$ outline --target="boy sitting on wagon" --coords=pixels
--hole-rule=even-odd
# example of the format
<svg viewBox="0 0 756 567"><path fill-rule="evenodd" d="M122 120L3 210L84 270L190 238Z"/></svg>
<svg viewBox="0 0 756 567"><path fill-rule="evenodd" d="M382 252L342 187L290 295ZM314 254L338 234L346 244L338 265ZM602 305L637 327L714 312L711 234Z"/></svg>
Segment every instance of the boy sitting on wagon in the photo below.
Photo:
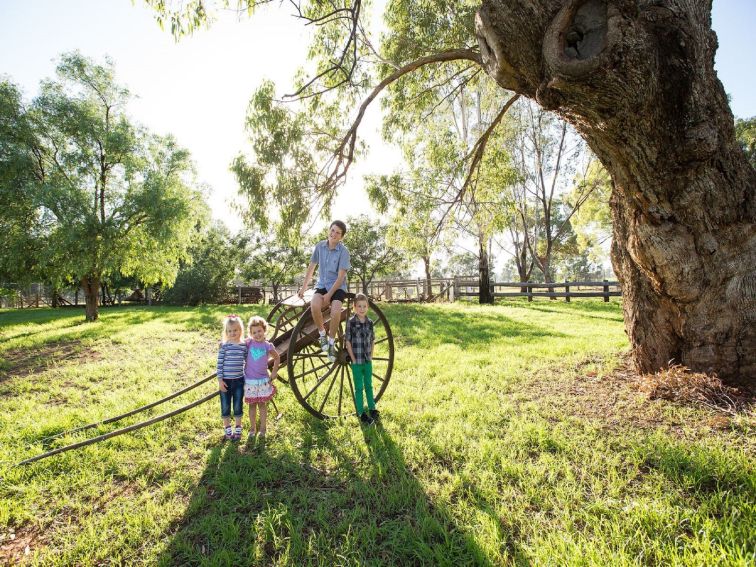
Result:
<svg viewBox="0 0 756 567"><path fill-rule="evenodd" d="M304 296L317 266L318 269L318 279L315 293L311 301L311 308L312 316L320 335L319 340L321 349L327 353L330 361L334 361L336 354L334 341L339 324L343 301L347 292L347 272L351 267L349 250L341 242L347 231L346 224L338 219L331 223L327 239L319 242L315 247L312 254L310 263L305 274L302 286L298 294L300 298ZM322 314L322 309L330 305L330 328L326 330Z"/></svg>

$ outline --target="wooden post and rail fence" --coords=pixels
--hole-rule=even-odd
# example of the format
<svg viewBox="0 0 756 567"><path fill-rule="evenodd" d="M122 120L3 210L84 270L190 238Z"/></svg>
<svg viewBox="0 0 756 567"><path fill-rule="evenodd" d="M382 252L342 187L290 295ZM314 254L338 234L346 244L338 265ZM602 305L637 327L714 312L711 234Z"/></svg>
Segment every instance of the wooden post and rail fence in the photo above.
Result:
<svg viewBox="0 0 756 567"><path fill-rule="evenodd" d="M374 280L367 285L367 294L375 301L400 302L451 302L479 297L478 278L473 276L448 278L431 278L429 290L428 283L424 278ZM507 298L526 297L530 302L535 298L562 299L568 302L573 298L602 298L607 303L611 297L621 296L620 284L616 281L603 280L567 281L560 282L490 282L491 292L495 298ZM56 302L52 302L52 289L41 284L26 286L0 287L4 292L0 297L0 307L38 307L58 305L83 306L84 293L76 289L57 290ZM283 284L278 286L274 293L273 287L259 281L251 285L239 284L229 290L227 302L241 304L273 304L298 292L299 284ZM134 290L129 297L119 297L118 303L153 303L147 300L153 296L149 290ZM363 291L361 281L349 281L349 291L355 293Z"/></svg>

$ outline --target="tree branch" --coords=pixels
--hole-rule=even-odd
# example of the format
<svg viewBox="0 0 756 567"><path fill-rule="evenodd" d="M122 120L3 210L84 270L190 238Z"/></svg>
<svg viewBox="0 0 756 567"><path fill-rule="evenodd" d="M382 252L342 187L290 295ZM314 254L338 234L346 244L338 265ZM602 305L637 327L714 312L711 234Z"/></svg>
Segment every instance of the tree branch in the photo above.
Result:
<svg viewBox="0 0 756 567"><path fill-rule="evenodd" d="M409 73L428 64L461 60L468 60L481 65L480 54L472 49L456 49L433 54L419 58L401 67L382 80L363 101L352 124L333 153L333 157L328 161L322 171L330 171L321 186L325 192L333 192L338 184L343 180L354 159L354 153L357 137L357 130L363 118L367 108L384 88L404 75Z"/></svg>
<svg viewBox="0 0 756 567"><path fill-rule="evenodd" d="M506 102L495 118L486 130L477 141L469 154L465 156L464 161L472 157L472 161L469 168L465 181L457 193L452 203L443 214L436 228L436 233L440 232L441 228L446 217L455 204L459 203L463 197L470 183L474 173L478 169L485 150L486 146L491 135L499 124L508 110L521 95L515 94Z"/></svg>

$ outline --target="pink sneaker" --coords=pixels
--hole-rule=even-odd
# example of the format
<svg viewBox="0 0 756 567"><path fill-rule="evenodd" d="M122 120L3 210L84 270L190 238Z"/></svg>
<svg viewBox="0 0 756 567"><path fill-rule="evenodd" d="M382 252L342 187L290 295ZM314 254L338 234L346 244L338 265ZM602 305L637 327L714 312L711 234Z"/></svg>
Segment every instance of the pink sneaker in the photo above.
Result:
<svg viewBox="0 0 756 567"><path fill-rule="evenodd" d="M242 427L235 427L235 428L232 435L231 436L231 440L234 441L238 441L241 439L242 433Z"/></svg>

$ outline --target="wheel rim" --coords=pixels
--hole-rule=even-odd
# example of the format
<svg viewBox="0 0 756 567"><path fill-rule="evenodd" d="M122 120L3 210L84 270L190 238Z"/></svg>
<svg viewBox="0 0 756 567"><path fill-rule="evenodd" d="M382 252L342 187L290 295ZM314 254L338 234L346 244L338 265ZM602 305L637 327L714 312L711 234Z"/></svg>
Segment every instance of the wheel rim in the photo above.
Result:
<svg viewBox="0 0 756 567"><path fill-rule="evenodd" d="M304 312L308 310L310 298L313 296L309 289L303 300L294 295L286 298L275 305L268 315L267 322L272 330L272 334L269 340L273 341L277 338L294 329L297 323Z"/></svg>
<svg viewBox="0 0 756 567"><path fill-rule="evenodd" d="M303 407L314 416L323 419L355 414L354 397L354 385L351 369L347 360L347 352L344 344L345 318L340 323L335 343L336 347L336 360L332 362L328 361L327 355L321 351L312 319L311 313L308 309L302 316L291 334L290 346L287 356L287 365L290 385L295 396ZM393 337L388 321L382 311L369 299L370 317L374 321L375 345L373 356L373 389L375 401L380 400L388 385L393 367L394 348ZM348 318L353 314L352 309L354 294L348 294L343 303Z"/></svg>

